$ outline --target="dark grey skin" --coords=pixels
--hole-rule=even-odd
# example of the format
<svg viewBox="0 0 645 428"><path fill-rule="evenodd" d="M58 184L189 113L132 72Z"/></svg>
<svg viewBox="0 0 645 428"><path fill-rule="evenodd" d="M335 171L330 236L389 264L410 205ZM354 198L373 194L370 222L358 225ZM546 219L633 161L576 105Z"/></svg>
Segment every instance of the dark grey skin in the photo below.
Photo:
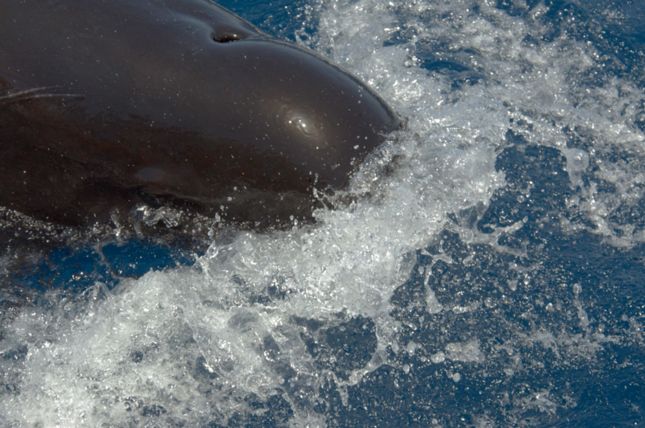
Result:
<svg viewBox="0 0 645 428"><path fill-rule="evenodd" d="M237 223L275 225L294 218L308 218L315 204L313 189L343 189L359 162L384 139L384 135L400 127L400 122L382 100L356 79L308 51L268 37L234 14L206 0L4 0L0 6L0 205L41 220L68 225L86 225L108 220L116 212L127 213L140 204L188 206L209 216L220 211L225 218Z"/></svg>

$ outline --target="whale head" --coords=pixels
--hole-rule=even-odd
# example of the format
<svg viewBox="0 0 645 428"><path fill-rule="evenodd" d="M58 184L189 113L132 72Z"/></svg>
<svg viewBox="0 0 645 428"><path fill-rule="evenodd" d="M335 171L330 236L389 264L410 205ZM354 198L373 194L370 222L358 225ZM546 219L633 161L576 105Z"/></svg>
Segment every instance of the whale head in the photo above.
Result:
<svg viewBox="0 0 645 428"><path fill-rule="evenodd" d="M343 70L309 50L272 38L228 11L206 0L83 1L62 0L55 2L11 2L0 17L0 39L12 41L0 47L0 78L8 89L0 101L0 118L14 144L2 163L7 189L16 180L11 192L0 192L0 204L48 218L71 222L86 222L102 216L114 205L136 206L140 201L169 200L189 203L210 213L218 210L234 221L269 224L293 217L307 217L315 204L314 189L344 189L357 165L402 122L370 88ZM46 160L52 155L58 160L54 166ZM31 171L26 180L19 171Z"/></svg>

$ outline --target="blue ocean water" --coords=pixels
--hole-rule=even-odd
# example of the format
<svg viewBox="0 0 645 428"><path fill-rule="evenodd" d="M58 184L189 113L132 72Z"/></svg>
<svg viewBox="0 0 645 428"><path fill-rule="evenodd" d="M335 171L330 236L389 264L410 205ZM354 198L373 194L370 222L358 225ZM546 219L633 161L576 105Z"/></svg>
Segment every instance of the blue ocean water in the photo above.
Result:
<svg viewBox="0 0 645 428"><path fill-rule="evenodd" d="M645 346L643 335L645 288L645 1L614 2L525 0L392 2L384 0L268 2L232 1L219 2L271 34L304 44L361 77L408 119L410 125L358 174L352 191L371 195L351 207L319 213L319 226L265 234L244 232L220 242L216 237L207 252L191 255L141 240L54 251L37 269L14 277L15 287L32 287L41 298L3 324L0 348L2 361L0 423L9 426L359 426L581 426L642 426L645 420ZM397 171L383 172L378 160L400 158Z"/></svg>

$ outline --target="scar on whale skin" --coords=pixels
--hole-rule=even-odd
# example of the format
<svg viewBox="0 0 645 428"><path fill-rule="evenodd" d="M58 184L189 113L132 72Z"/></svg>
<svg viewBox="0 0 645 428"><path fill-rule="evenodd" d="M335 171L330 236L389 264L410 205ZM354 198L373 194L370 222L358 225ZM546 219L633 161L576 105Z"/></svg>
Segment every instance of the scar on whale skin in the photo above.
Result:
<svg viewBox="0 0 645 428"><path fill-rule="evenodd" d="M400 120L378 96L355 78L311 52L268 36L232 13L206 0L72 1L29 1L4 3L0 21L0 165L0 205L52 223L79 226L109 221L114 212L128 213L141 204L187 207L208 216L218 213L228 221L240 224L272 226L283 224L291 218L309 219L316 202L313 189L344 189L357 164L392 131L400 128Z"/></svg>

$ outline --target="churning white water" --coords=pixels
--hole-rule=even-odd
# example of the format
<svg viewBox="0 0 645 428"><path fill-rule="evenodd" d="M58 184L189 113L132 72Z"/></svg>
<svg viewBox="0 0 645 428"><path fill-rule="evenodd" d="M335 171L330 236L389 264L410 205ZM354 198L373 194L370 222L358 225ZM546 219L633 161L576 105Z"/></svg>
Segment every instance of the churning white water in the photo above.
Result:
<svg viewBox="0 0 645 428"><path fill-rule="evenodd" d="M314 22L318 32L306 43L370 84L409 124L363 165L353 181L351 192L362 196L348 206L316 212L317 224L274 233L238 232L214 238L209 250L194 266L149 273L137 280L125 280L112 291L98 283L78 298L51 297L51 304L26 308L3 330L0 353L23 348L25 359L0 359L2 377L18 386L19 393L5 395L0 404L0 424L24 426L126 426L159 416L191 426L213 420L225 421L235 412L254 411L247 406L248 396L266 398L280 389L295 412L292 425L325 425L311 407L321 383L335 374L314 363L301 338L307 319L330 325L360 315L374 320L378 344L369 364L336 381L341 386L354 383L386 361L385 347L397 347L398 323L390 317L392 292L410 276L413 252L431 240L444 226L449 214L474 206L486 207L494 191L504 185L504 174L495 170L496 156L507 143L505 137L509 129L529 141L562 150L574 192L569 203L590 220L590 229L616 244L629 246L645 240L642 231L612 228L609 212L627 199L639 199L645 180L644 134L635 124L643 94L626 79L588 79L601 69L602 55L591 45L562 36L548 43L529 43L547 31L540 20L545 8L535 6L528 17L515 18L495 8L495 1L431 1L339 0L310 3L305 9L309 26ZM432 361L438 365L447 359L476 364L486 359L475 340L452 343ZM439 52L467 66L458 85L453 74L428 71L422 64L429 52ZM594 184L581 178L592 164L599 168L597 174L621 189L614 196L599 195ZM642 163L597 162L598 155L619 146ZM567 148L565 129L592 136L589 150ZM429 295L428 310L443 310ZM475 232L463 239L482 239Z"/></svg>

